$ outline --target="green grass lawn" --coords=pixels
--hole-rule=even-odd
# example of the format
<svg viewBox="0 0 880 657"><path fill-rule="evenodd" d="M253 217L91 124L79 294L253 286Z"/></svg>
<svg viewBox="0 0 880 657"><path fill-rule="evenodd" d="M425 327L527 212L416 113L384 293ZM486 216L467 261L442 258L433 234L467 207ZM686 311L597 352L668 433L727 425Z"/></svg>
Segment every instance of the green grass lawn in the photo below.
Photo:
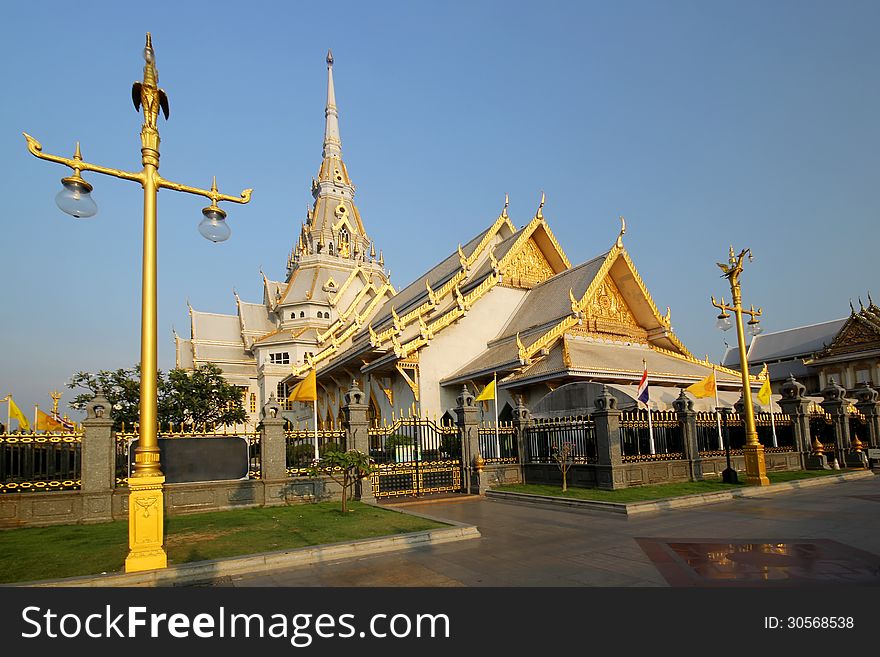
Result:
<svg viewBox="0 0 880 657"><path fill-rule="evenodd" d="M745 485L745 473L739 472L739 484L724 484L719 477L697 482L685 482L638 486L613 491L588 488L570 488L563 494L560 485L519 484L509 484L493 488L493 490L515 492L578 499L624 503L645 501L696 494L702 494L740 488ZM835 474L839 474L843 471L814 471L771 472L767 474L770 484Z"/></svg>
<svg viewBox="0 0 880 657"><path fill-rule="evenodd" d="M280 507L246 509L166 518L166 549L170 565L226 557L354 540L447 527L443 524L355 502L348 503L352 512L343 517L338 501ZM7 583L117 572L121 572L128 549L128 524L126 520L94 525L69 525L40 528L25 528L0 531L0 583Z"/></svg>

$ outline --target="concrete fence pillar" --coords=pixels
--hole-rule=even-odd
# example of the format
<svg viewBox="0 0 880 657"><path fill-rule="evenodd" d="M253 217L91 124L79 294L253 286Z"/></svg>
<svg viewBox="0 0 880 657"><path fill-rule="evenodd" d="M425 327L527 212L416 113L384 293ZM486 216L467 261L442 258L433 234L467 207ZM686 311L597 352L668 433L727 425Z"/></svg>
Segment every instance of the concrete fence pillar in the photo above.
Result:
<svg viewBox="0 0 880 657"><path fill-rule="evenodd" d="M620 436L620 417L622 413L617 407L617 399L612 395L607 386L603 385L601 393L595 400L595 410L593 414L595 426L596 443L598 459L597 476L597 487L604 489L614 489L626 487L622 469L622 458Z"/></svg>
<svg viewBox="0 0 880 657"><path fill-rule="evenodd" d="M357 381L353 380L350 388L345 394L342 408L343 416L343 426L346 431L346 450L355 450L370 455L368 408L365 394L359 387ZM356 495L361 501L374 500L375 498L372 483L373 478L369 477L358 482Z"/></svg>
<svg viewBox="0 0 880 657"><path fill-rule="evenodd" d="M880 393L870 386L869 382L863 382L856 390L856 396L858 401L855 405L858 410L863 414L867 423L868 437L868 443L871 448L880 448Z"/></svg>
<svg viewBox="0 0 880 657"><path fill-rule="evenodd" d="M518 454L518 460L521 467L528 462L529 458L527 438L527 431L532 422L530 410L525 406L523 396L517 395L516 405L514 409L513 418L513 424ZM522 474L524 482L524 471Z"/></svg>
<svg viewBox="0 0 880 657"><path fill-rule="evenodd" d="M100 389L86 406L87 417L82 422L83 427L81 463L82 520L87 523L108 522L112 520L112 493L115 486L116 453L113 426L114 422L111 418L111 405Z"/></svg>
<svg viewBox="0 0 880 657"><path fill-rule="evenodd" d="M809 414L810 401L805 397L805 386L797 381L791 374L789 379L780 387L781 398L778 402L782 412L790 416L792 420L792 432L795 449L799 452L801 467L806 468L812 452L812 441L810 429ZM827 466L820 461L814 464L817 468L822 469Z"/></svg>
<svg viewBox="0 0 880 657"><path fill-rule="evenodd" d="M464 384L461 394L457 397L457 405L454 410L456 415L456 423L459 429L461 438L463 475L465 479L465 488L469 494L480 494L485 491L486 486L484 480L483 459L479 449L479 411L474 402L474 396Z"/></svg>
<svg viewBox="0 0 880 657"><path fill-rule="evenodd" d="M677 399L673 401L673 407L676 413L682 435L684 457L688 462L689 477L691 481L699 481L703 480L702 465L697 436L696 413L693 409L693 401L689 399L682 388Z"/></svg>
<svg viewBox="0 0 880 657"><path fill-rule="evenodd" d="M845 467L848 463L847 456L850 452L851 448L849 401L845 398L846 389L838 385L832 377L825 388L819 392L823 399L821 406L831 417L835 437L836 457L840 466ZM852 465L862 465L860 460Z"/></svg>
<svg viewBox="0 0 880 657"><path fill-rule="evenodd" d="M264 486L265 496L265 504L268 506L284 504L286 500L287 470L287 459L286 438L284 430L285 421L282 415L282 408L273 392L261 411L262 432L260 444L261 456L261 478Z"/></svg>

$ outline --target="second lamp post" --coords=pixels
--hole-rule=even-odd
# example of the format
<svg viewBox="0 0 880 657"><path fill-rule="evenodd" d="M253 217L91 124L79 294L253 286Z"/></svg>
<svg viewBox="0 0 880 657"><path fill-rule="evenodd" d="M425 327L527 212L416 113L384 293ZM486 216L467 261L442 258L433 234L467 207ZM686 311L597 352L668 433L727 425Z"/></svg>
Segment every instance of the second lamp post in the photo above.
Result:
<svg viewBox="0 0 880 657"><path fill-rule="evenodd" d="M743 269L742 265L745 256L752 257L749 249L743 249L737 257L731 245L728 264L718 263L723 272L723 276L729 280L732 297L732 305L725 304L723 298L719 304L712 296L712 304L721 311L717 324L723 331L731 328L729 311L735 314L742 381L746 441L743 450L746 472L746 483L757 485L770 485L766 472L764 449L758 440L754 416L742 314L750 315L749 326L754 335L757 331L759 318L762 312L760 308L755 310L753 305L749 311L742 308L741 285L739 279Z"/></svg>

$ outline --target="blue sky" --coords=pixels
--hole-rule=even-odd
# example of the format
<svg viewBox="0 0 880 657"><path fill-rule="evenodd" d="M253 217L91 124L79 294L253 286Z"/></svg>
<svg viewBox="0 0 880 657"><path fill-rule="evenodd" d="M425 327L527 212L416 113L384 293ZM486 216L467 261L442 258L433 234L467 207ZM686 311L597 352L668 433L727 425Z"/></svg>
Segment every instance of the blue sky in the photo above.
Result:
<svg viewBox="0 0 880 657"><path fill-rule="evenodd" d="M161 123L163 176L207 187L215 174L224 193L255 188L249 206L226 205L233 238L216 246L197 234L202 200L166 190L159 197L159 363L165 369L174 366L172 326L188 337L187 297L200 311L234 312L233 286L245 300L260 300L260 269L280 279L310 198L309 183L320 164L327 49L332 48L344 157L358 190L356 199L368 231L383 252L395 285L401 287L495 219L508 192L515 224L527 224L545 190L545 216L574 264L604 252L616 238L620 213L627 217L626 245L659 307L671 306L674 330L695 354L719 360L731 335L717 333L709 297L729 294L714 262L725 259L728 246L751 247L756 257L743 276L745 303L763 306L765 331L843 317L851 297L880 296L876 265L880 195L880 91L877 83L879 3L873 2L470 2L437 3L153 2L147 19L140 3L106 3L7 2L0 34L5 92L0 111L0 169L5 184L0 329L0 397L11 391L26 414L51 404L47 392L56 388L73 398L64 385L74 371L129 366L139 360L142 191L134 184L91 174L100 213L90 220L74 220L56 209L53 199L65 170L28 155L21 131L34 135L50 153L70 155L78 139L87 161L138 170L140 117L130 103L130 85L141 76L144 33L152 31L161 85L170 96L171 120Z"/></svg>

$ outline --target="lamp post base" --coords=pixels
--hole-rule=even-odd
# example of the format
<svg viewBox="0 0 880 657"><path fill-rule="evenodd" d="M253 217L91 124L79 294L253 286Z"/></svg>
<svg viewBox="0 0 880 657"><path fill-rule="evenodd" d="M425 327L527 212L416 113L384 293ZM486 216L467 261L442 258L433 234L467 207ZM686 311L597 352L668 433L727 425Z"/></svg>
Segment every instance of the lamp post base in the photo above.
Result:
<svg viewBox="0 0 880 657"><path fill-rule="evenodd" d="M746 444L743 449L746 473L746 483L750 485L758 485L762 486L771 485L766 474L766 470L763 446L759 444L755 445Z"/></svg>
<svg viewBox="0 0 880 657"><path fill-rule="evenodd" d="M153 477L130 477L129 482L129 545L130 551L125 562L125 572L131 572L167 568L167 556L163 547L164 513L163 485L165 477L160 475Z"/></svg>

